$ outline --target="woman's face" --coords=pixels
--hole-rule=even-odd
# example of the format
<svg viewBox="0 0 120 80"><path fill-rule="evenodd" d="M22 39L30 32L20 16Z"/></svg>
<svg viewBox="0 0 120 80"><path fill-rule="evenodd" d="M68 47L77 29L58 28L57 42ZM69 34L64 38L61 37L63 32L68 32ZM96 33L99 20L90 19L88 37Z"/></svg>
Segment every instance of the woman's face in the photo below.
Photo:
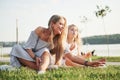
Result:
<svg viewBox="0 0 120 80"><path fill-rule="evenodd" d="M54 22L52 26L53 26L53 31L55 35L61 34L64 28L65 21L62 17L59 21L54 24Z"/></svg>
<svg viewBox="0 0 120 80"><path fill-rule="evenodd" d="M76 38L78 34L78 30L77 27L75 27L73 26L69 28L68 32L68 36L73 37L71 38Z"/></svg>

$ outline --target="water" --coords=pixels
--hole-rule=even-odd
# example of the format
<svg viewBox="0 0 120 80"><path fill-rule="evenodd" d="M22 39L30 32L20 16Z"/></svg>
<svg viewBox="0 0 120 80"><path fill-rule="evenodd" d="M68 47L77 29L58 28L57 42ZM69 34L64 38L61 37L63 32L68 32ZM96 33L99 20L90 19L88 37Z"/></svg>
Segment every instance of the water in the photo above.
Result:
<svg viewBox="0 0 120 80"><path fill-rule="evenodd" d="M82 47L82 51L85 52L86 52L90 51L95 50L95 53L94 54L98 56L120 56L120 44L110 44L109 47L109 54L108 52L107 45L85 45ZM2 51L0 47L0 54L2 52L4 54L9 54L12 48L10 47L5 47L4 49L3 47Z"/></svg>
<svg viewBox="0 0 120 80"><path fill-rule="evenodd" d="M0 54L3 54L1 53L5 54L9 54L12 48L13 47L3 47L5 48L0 48Z"/></svg>
<svg viewBox="0 0 120 80"><path fill-rule="evenodd" d="M120 44L110 44L109 46L108 44L109 50L109 54L108 51L107 45L84 45L82 49L82 51L86 52L90 51L95 50L95 55L100 56L120 56Z"/></svg>

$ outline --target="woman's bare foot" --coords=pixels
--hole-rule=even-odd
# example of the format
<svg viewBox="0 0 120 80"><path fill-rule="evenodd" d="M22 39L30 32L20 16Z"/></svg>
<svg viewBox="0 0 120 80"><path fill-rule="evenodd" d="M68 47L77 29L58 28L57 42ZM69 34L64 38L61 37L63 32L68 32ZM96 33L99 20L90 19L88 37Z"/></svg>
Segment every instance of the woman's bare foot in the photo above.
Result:
<svg viewBox="0 0 120 80"><path fill-rule="evenodd" d="M87 52L86 54L82 55L85 59L91 58L93 56L92 52Z"/></svg>

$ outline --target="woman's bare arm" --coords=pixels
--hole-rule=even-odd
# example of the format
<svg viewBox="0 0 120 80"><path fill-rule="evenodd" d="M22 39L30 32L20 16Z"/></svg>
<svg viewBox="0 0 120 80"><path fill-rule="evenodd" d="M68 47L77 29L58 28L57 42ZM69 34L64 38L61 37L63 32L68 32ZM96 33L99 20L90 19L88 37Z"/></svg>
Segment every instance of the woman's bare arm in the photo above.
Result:
<svg viewBox="0 0 120 80"><path fill-rule="evenodd" d="M26 49L27 52L31 57L32 58L34 59L35 58L35 54L33 53L32 49Z"/></svg>

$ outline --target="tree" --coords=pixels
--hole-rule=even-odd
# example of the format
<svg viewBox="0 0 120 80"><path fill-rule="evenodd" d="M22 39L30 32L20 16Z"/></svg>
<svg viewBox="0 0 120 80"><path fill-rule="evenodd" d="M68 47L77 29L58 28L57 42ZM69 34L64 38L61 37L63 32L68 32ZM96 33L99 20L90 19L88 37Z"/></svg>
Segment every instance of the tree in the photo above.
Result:
<svg viewBox="0 0 120 80"><path fill-rule="evenodd" d="M109 13L111 12L110 8L108 6L102 7L104 6L98 6L97 4L97 11L95 11L96 18L97 17L101 17L103 21L104 30L106 37L107 44L108 52L108 57L109 55L109 36L107 36L105 25L104 17Z"/></svg>
<svg viewBox="0 0 120 80"><path fill-rule="evenodd" d="M111 12L110 8L107 6L104 7L100 6L97 5L97 9L99 10L95 11L96 17L100 17L104 18L109 12Z"/></svg>

